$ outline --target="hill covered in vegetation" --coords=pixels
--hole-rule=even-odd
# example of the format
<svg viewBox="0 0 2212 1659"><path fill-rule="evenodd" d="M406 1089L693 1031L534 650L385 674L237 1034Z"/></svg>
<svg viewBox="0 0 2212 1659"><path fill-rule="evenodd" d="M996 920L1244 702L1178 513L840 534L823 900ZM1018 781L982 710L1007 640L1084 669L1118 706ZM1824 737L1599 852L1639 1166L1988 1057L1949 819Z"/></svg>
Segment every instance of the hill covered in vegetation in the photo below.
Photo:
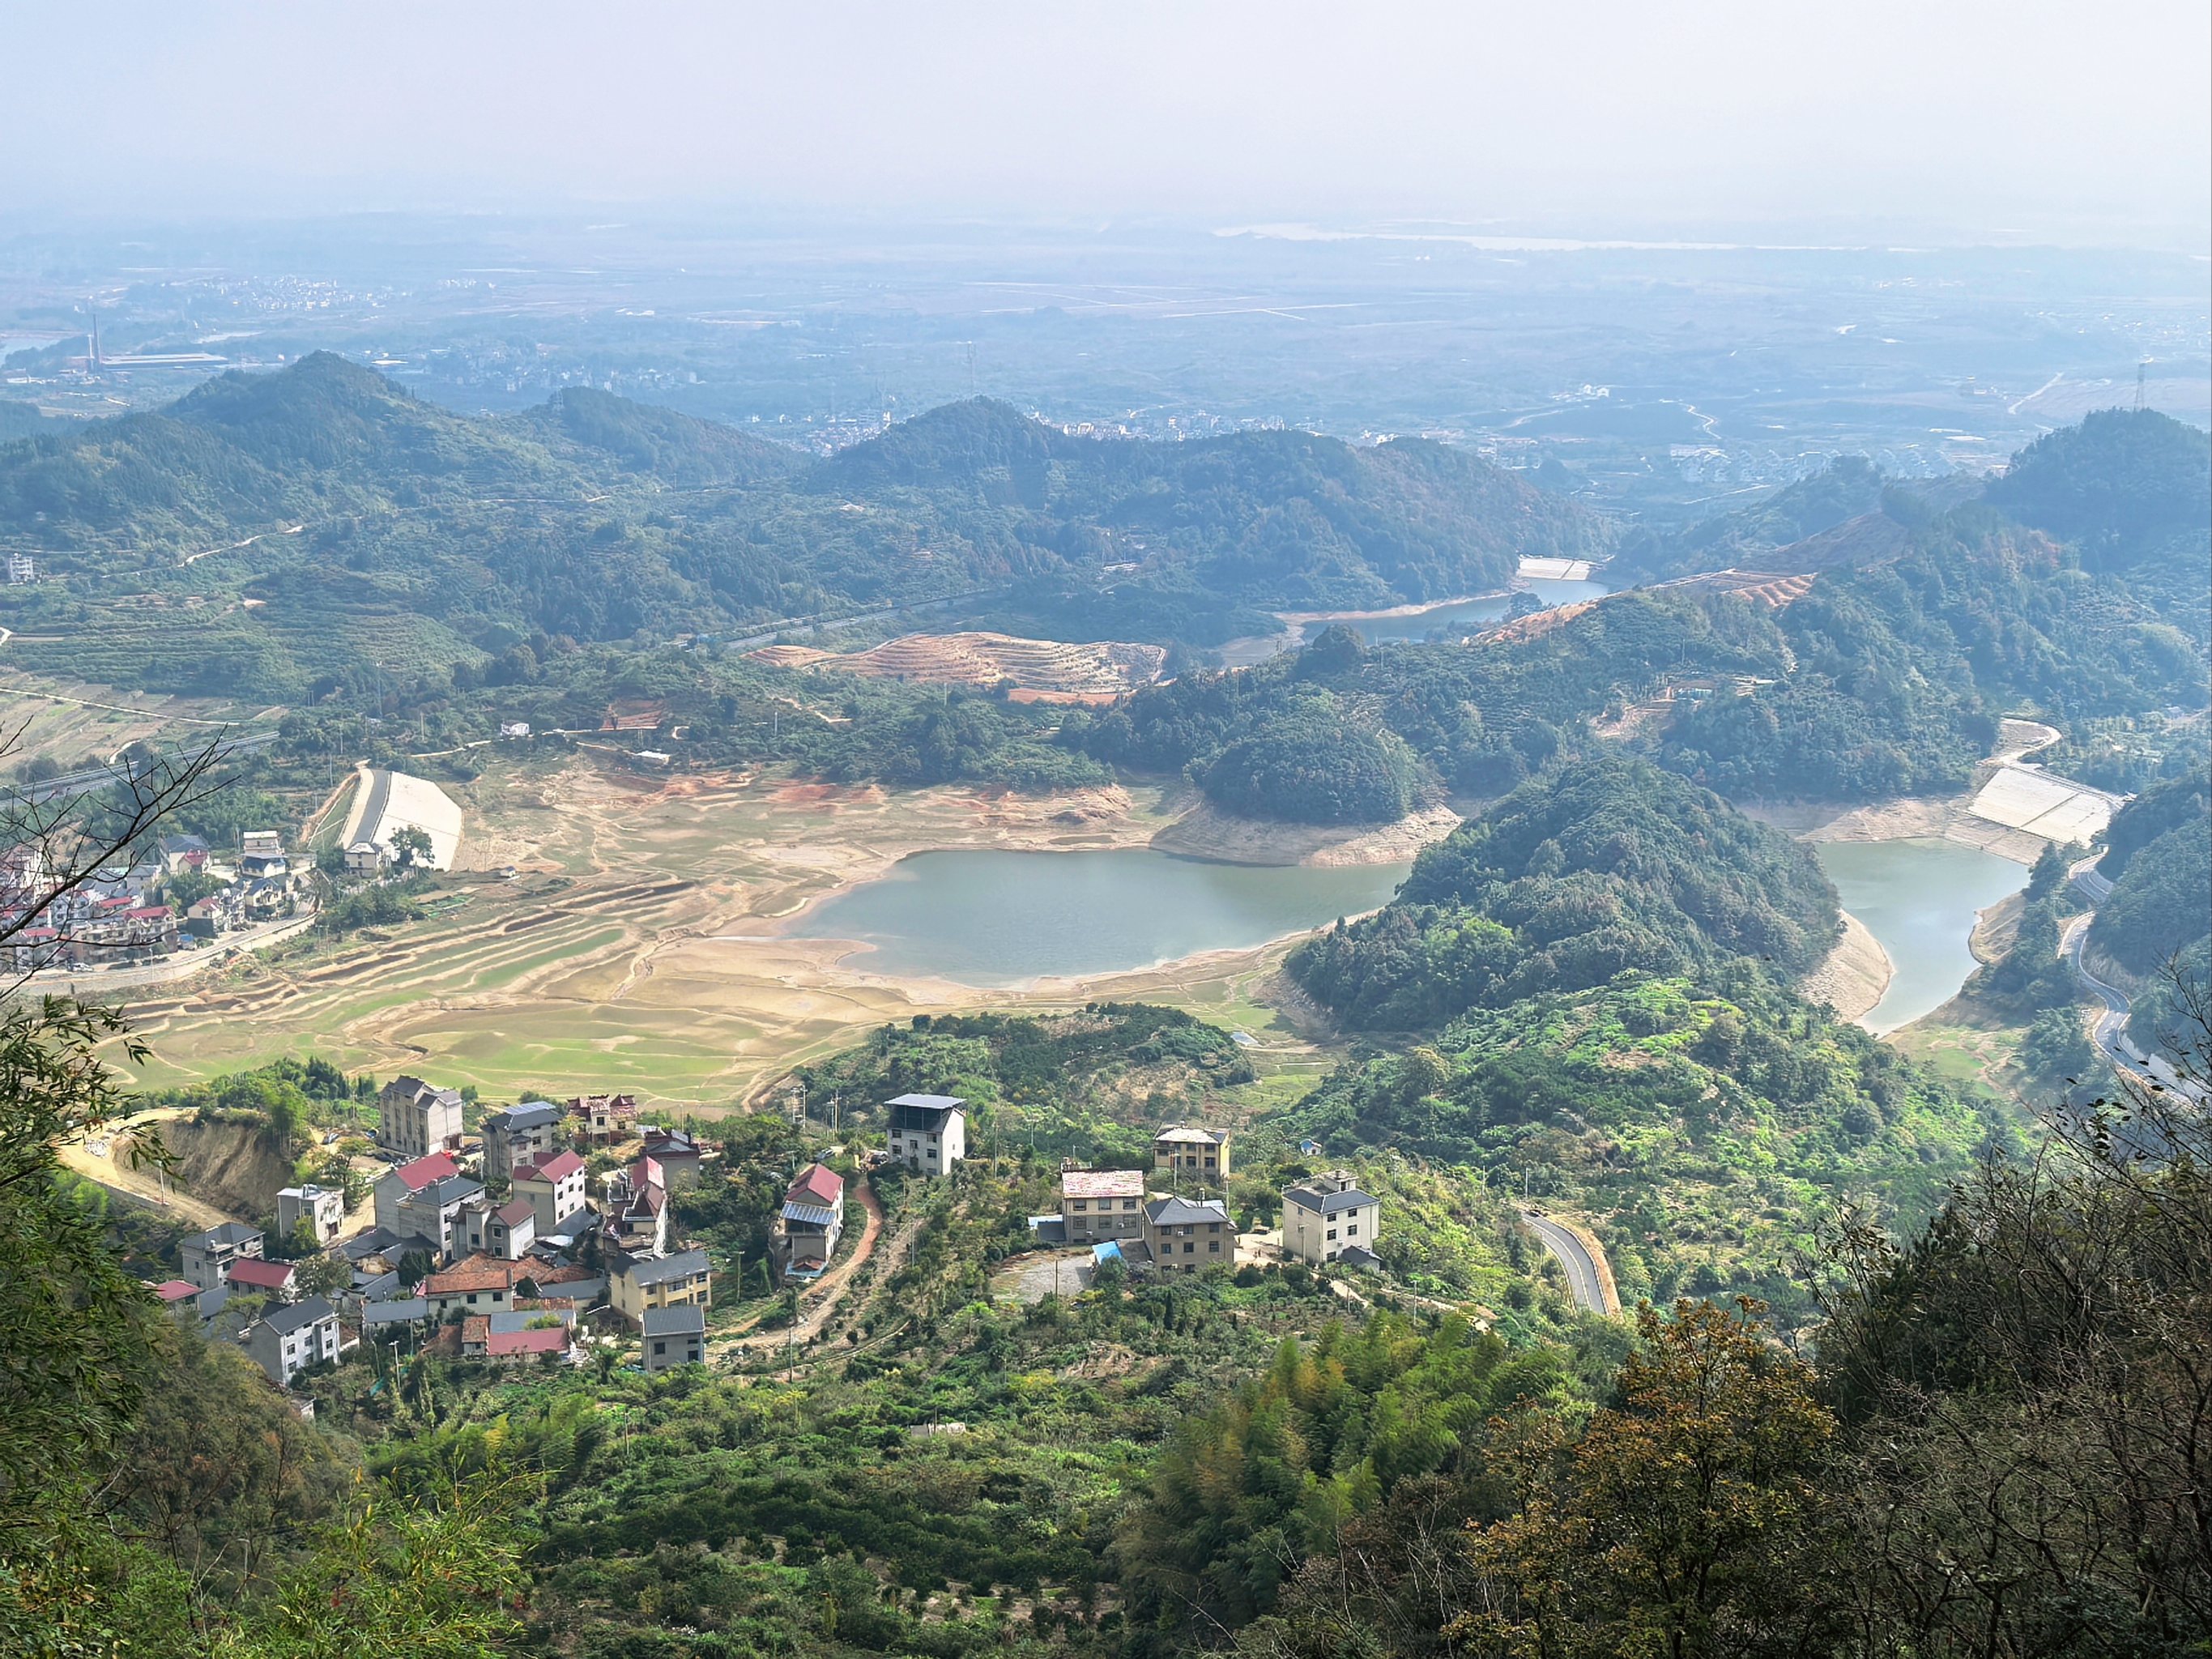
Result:
<svg viewBox="0 0 2212 1659"><path fill-rule="evenodd" d="M1812 968L1833 945L1840 927L1834 892L1810 854L1790 837L1747 818L1708 791L1627 755L1598 752L1538 776L1423 854L1393 902L1372 916L1336 927L1297 949L1288 969L1307 992L1351 1026L1405 1030L1432 1026L1474 1007L1498 1007L1534 994L1599 987L1628 969L1670 975L1753 957L1784 981Z"/></svg>
<svg viewBox="0 0 2212 1659"><path fill-rule="evenodd" d="M822 463L716 424L580 388L518 416L471 420L421 401L372 371L319 352L272 374L220 376L167 408L0 441L0 535L38 539L57 580L8 599L26 665L127 686L296 698L362 655L433 678L471 666L534 635L598 642L718 632L958 595L1048 610L1080 638L1218 639L1261 623L1258 605L1391 605L1499 586L1523 554L1589 556L1606 544L1601 522L1470 455L1416 441L1365 450L1304 434L1256 432L1180 446L1071 437L1001 404L977 402L939 410Z"/></svg>

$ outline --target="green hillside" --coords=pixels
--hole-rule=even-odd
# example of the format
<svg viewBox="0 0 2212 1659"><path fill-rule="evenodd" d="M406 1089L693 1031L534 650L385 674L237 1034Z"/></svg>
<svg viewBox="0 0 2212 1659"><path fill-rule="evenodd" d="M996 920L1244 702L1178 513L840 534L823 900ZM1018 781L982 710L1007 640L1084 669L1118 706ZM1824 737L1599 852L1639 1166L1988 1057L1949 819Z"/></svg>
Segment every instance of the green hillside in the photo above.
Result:
<svg viewBox="0 0 2212 1659"><path fill-rule="evenodd" d="M1834 892L1808 851L1789 837L1746 817L1713 794L1638 759L1601 751L1540 775L1422 854L1394 901L1375 915L1313 939L1291 956L1289 970L1307 992L1350 1026L1401 1030L1431 1027L1474 1007L1498 1007L1532 995L1601 986L1628 969L1668 975L1710 969L1737 958L1755 958L1782 981L1808 970L1830 950L1840 929Z"/></svg>
<svg viewBox="0 0 2212 1659"><path fill-rule="evenodd" d="M949 596L991 597L1012 625L1086 636L1216 640L1261 625L1260 605L1390 604L1501 586L1522 555L1598 552L1604 527L1580 508L1540 495L1477 458L1418 443L1365 451L1304 434L1260 432L1182 446L1072 438L999 404L969 403L933 412L822 464L724 427L586 388L517 416L471 420L420 400L368 369L319 353L274 374L224 374L165 408L0 443L0 535L50 547L52 580L3 601L21 666L146 689L297 698L377 660L400 683L433 683L534 635L594 641L726 631Z"/></svg>

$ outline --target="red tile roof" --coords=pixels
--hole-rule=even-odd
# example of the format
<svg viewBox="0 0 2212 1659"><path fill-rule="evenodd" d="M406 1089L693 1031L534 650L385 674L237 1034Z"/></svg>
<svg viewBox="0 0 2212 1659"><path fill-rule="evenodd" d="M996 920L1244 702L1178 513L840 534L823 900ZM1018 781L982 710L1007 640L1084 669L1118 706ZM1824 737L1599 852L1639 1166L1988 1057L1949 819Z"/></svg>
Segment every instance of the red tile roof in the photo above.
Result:
<svg viewBox="0 0 2212 1659"><path fill-rule="evenodd" d="M295 1276L295 1268L292 1263L243 1257L234 1261L228 1269L229 1283L264 1290L281 1289L289 1285Z"/></svg>
<svg viewBox="0 0 2212 1659"><path fill-rule="evenodd" d="M199 1294L198 1287L181 1279L173 1279L152 1285L153 1291L159 1299L166 1304L172 1304Z"/></svg>
<svg viewBox="0 0 2212 1659"><path fill-rule="evenodd" d="M526 1199L514 1199L495 1212L498 1218L511 1228L518 1224L523 1220L534 1215L534 1206Z"/></svg>
<svg viewBox="0 0 2212 1659"><path fill-rule="evenodd" d="M796 1178L787 1193L787 1201L811 1200L823 1206L834 1207L841 1204L844 1183L842 1176L820 1164L811 1164Z"/></svg>
<svg viewBox="0 0 2212 1659"><path fill-rule="evenodd" d="M507 1332L489 1332L483 1340L488 1354L494 1357L523 1354L561 1353L566 1352L573 1338L566 1326L556 1325Z"/></svg>
<svg viewBox="0 0 2212 1659"><path fill-rule="evenodd" d="M410 1192L417 1192L437 1181L452 1177L459 1174L458 1166L447 1154L439 1152L397 1167L396 1172L405 1183Z"/></svg>
<svg viewBox="0 0 2212 1659"><path fill-rule="evenodd" d="M535 1180L554 1183L584 1169L585 1162L572 1151L564 1150L553 1157L516 1168L512 1174L514 1181Z"/></svg>
<svg viewBox="0 0 2212 1659"><path fill-rule="evenodd" d="M421 1293L428 1296L509 1289L526 1273L520 1265L478 1255L473 1256L441 1273L428 1275L422 1281Z"/></svg>

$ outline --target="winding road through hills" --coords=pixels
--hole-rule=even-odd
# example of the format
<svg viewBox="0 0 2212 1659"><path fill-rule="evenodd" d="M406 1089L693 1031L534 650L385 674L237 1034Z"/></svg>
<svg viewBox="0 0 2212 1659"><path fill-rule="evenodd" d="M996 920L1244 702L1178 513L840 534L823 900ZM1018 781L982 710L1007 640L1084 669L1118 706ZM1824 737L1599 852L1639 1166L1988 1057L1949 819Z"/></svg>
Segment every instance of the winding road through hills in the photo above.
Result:
<svg viewBox="0 0 2212 1659"><path fill-rule="evenodd" d="M1601 1258L1578 1231L1528 1209L1521 1211L1522 1218L1565 1267L1576 1304L1586 1310L1605 1316L1620 1312L1616 1299L1609 1293L1610 1276L1601 1264Z"/></svg>

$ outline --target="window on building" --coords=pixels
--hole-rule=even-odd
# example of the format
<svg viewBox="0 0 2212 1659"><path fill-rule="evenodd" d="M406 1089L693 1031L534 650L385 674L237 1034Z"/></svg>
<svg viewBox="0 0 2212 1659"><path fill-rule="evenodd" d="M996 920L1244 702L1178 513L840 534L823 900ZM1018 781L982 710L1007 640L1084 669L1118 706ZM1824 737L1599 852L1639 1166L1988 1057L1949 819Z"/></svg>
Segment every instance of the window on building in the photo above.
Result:
<svg viewBox="0 0 2212 1659"><path fill-rule="evenodd" d="M653 1346L653 1352L656 1357L660 1357L665 1353L665 1341L656 1341Z"/></svg>

